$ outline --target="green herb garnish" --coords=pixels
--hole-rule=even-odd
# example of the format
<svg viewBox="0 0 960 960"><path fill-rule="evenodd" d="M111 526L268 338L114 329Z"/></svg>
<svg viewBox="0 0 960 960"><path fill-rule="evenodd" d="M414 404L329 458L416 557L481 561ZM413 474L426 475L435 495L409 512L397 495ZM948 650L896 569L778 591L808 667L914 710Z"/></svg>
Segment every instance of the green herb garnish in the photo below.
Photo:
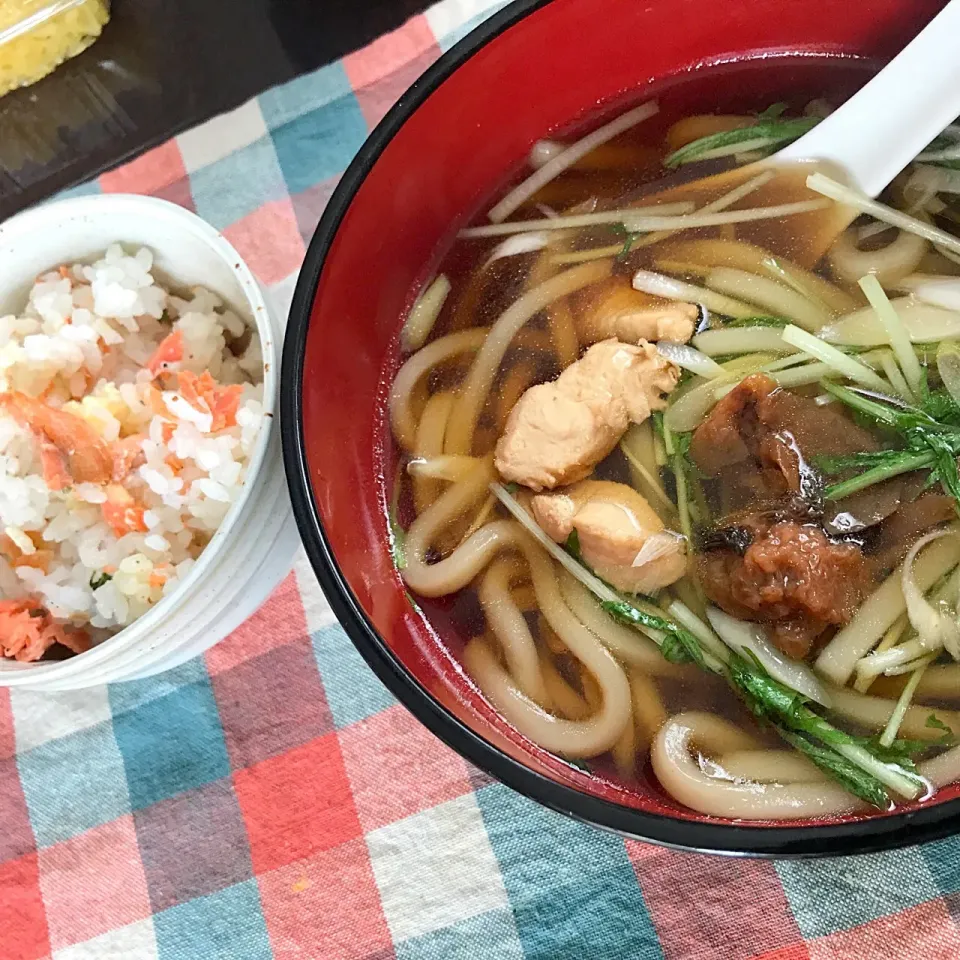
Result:
<svg viewBox="0 0 960 960"><path fill-rule="evenodd" d="M820 769L844 787L849 792L880 809L886 809L889 805L890 799L884 787L877 779L831 749L815 743L807 737L792 730L780 728L777 732L786 742L805 755Z"/></svg>
<svg viewBox="0 0 960 960"><path fill-rule="evenodd" d="M956 737L952 729L935 715L932 712L927 718L925 725L928 728L937 729L942 731L942 736L931 744L925 744L925 746L951 746L957 743Z"/></svg>
<svg viewBox="0 0 960 960"><path fill-rule="evenodd" d="M932 713L926 718L925 727L940 730L953 737L953 730L933 713Z"/></svg>
<svg viewBox="0 0 960 960"><path fill-rule="evenodd" d="M699 641L693 634L667 618L653 614L638 608L627 601L615 602L601 602L604 610L616 620L631 626L641 626L663 633L666 637L661 646L661 653L672 662L696 662L700 667L707 668Z"/></svg>
<svg viewBox="0 0 960 960"><path fill-rule="evenodd" d="M406 565L405 543L406 537L406 532L400 524L393 510L392 509L389 518L389 526L391 554L395 568L399 571L402 571Z"/></svg>
<svg viewBox="0 0 960 960"><path fill-rule="evenodd" d="M887 399L824 381L823 388L846 405L871 421L894 432L901 443L900 447L881 451L856 453L848 456L819 458L817 465L825 474L832 475L853 470L860 471L857 475L827 487L823 492L826 499L838 500L897 475L916 470L930 470L929 483L940 483L945 493L954 498L960 511L960 479L956 459L960 451L960 407L941 392L927 394L921 406L895 403Z"/></svg>
<svg viewBox="0 0 960 960"><path fill-rule="evenodd" d="M789 119L763 119L749 126L705 136L687 144L671 154L663 161L667 168L674 168L696 161L735 152L739 145L748 145L747 149L756 150L766 155L795 140L810 130L820 121L818 117L800 117Z"/></svg>
<svg viewBox="0 0 960 960"><path fill-rule="evenodd" d="M935 742L901 738L893 741L889 746L881 743L879 734L869 737L853 738L884 762L898 763L911 772L916 770L913 758L933 746Z"/></svg>
<svg viewBox="0 0 960 960"><path fill-rule="evenodd" d="M957 139L947 134L940 134L929 144L922 153L934 153L957 149L960 145ZM960 159L944 159L932 158L919 161L927 165L937 166L949 169L960 169Z"/></svg>
<svg viewBox="0 0 960 960"><path fill-rule="evenodd" d="M767 315L760 315L751 317L729 319L718 325L718 328L741 327L765 327L782 328L786 326L791 322L787 319L782 317Z"/></svg>
<svg viewBox="0 0 960 960"><path fill-rule="evenodd" d="M653 411L651 415L651 420L654 431L659 436L661 440L665 440L665 431L663 411Z"/></svg>
<svg viewBox="0 0 960 960"><path fill-rule="evenodd" d="M771 121L779 119L786 110L788 106L786 102L776 102L757 114L757 121L762 122Z"/></svg>
<svg viewBox="0 0 960 960"><path fill-rule="evenodd" d="M92 590L98 589L104 585L112 579L112 575L105 572L92 574L89 582Z"/></svg>
<svg viewBox="0 0 960 960"><path fill-rule="evenodd" d="M960 427L960 407L951 395L944 389L933 391L928 388L926 375L927 371L923 368L924 376L921 381L922 400L921 407L925 413L941 424Z"/></svg>
<svg viewBox="0 0 960 960"><path fill-rule="evenodd" d="M699 468L690 456L690 450L694 434L694 431L689 432L677 433L672 434L673 447L676 454L684 459L685 463L685 467L693 476L702 477L703 475Z"/></svg>
<svg viewBox="0 0 960 960"><path fill-rule="evenodd" d="M631 232L621 223L614 223L609 225L609 229L619 238L623 238L623 248L616 254L615 259L619 261L623 260L630 252L634 244L642 237L646 235L644 232Z"/></svg>
<svg viewBox="0 0 960 960"><path fill-rule="evenodd" d="M650 613L624 600L620 602L601 602L602 608L618 622L659 632L664 637L657 641L665 658L675 662L690 662L725 677L753 714L771 725L782 738L799 750L853 794L881 809L889 807L888 786L908 796L919 792L920 782L914 773L910 757L915 750L914 741L896 741L888 748L880 747L874 738L856 737L834 726L812 708L806 698L772 678L757 660L729 651L726 664L710 654L709 659L696 636L670 619Z"/></svg>
<svg viewBox="0 0 960 960"><path fill-rule="evenodd" d="M900 748L896 740L890 748L880 748L873 742L856 737L837 728L811 708L804 697L774 680L758 663L751 663L737 654L732 654L728 668L730 681L754 714L771 722L782 737L785 730L817 743L819 748L833 748L830 752L834 769L823 766L823 755L817 761L808 750L808 756L833 775L845 776L848 765L853 765L858 771L855 782L840 781L856 795L881 808L888 806L889 798L883 784L894 785L902 792L919 792L920 783L912 772L912 761L907 768L903 760L906 750Z"/></svg>

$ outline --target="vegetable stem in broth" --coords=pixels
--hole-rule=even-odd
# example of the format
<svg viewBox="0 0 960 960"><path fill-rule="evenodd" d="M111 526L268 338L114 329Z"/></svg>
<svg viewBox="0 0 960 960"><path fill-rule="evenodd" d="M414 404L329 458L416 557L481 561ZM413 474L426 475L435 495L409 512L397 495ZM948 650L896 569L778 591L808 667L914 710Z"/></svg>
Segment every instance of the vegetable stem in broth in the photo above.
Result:
<svg viewBox="0 0 960 960"><path fill-rule="evenodd" d="M820 122L823 103L777 103L757 113L672 115L669 97L633 108L571 142L553 138L535 144L526 176L489 209L488 223L467 225L413 304L400 338L405 356L389 391L390 424L402 461L391 497L390 528L399 574L432 618L442 609L451 644L480 693L524 738L565 760L628 783L653 775L676 802L711 816L735 819L803 819L925 802L960 773L960 496L960 193L952 165L960 165L960 127L951 127L877 200L861 196L820 164L778 165L772 154Z"/></svg>

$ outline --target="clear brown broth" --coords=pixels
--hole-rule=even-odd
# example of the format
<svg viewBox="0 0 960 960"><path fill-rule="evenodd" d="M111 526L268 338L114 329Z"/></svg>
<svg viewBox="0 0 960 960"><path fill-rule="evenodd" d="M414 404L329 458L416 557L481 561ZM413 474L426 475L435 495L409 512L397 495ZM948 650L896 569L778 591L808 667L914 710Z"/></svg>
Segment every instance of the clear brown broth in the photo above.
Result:
<svg viewBox="0 0 960 960"><path fill-rule="evenodd" d="M724 68L728 74L739 69L744 78L737 97L721 104L711 100L710 84L701 76L660 92L661 115L621 136L546 186L510 219L540 217L539 204L562 211L586 202L596 204L591 209L613 209L656 194L665 202L679 198L695 200L698 206L731 188L689 183L690 178L725 170L729 164L700 164L663 177L664 133L681 116L697 112L742 113L761 110L777 99L788 99L793 114L815 96L839 101L864 80L869 67L859 62L820 63L815 70L808 64L797 67L797 95L783 98L784 78L768 84L775 71L769 67ZM449 278L453 288L430 339L467 327L488 326L518 297L536 264L538 254L502 258L485 271L480 269L503 237L480 240L458 240L441 256L437 269ZM508 351L482 413L473 454L489 454L499 434L508 405L504 399L515 398L518 380L526 384L549 380L559 373L562 365L549 349L520 344ZM658 686L669 714L684 709L705 709L729 718L756 733L771 746L780 742L760 727L720 679L693 670L688 681L663 680ZM818 260L816 215L737 226L736 238L766 247L774 254L811 266ZM429 619L457 656L464 641L486 630L475 589L469 588L442 599L417 599ZM807 170L778 178L751 195L750 207L784 203L811 197L803 185ZM615 275L629 276L639 268L653 269L661 247L653 246L632 252L614 263ZM432 374L427 392L455 388L468 369L466 361L454 361ZM597 468L597 478L629 482L629 473L621 452L615 451ZM397 474L400 519L405 527L414 518L410 478L401 470ZM580 233L572 250L616 242L616 235L605 227ZM549 345L549 319L541 314L525 327L534 337ZM608 756L588 763L598 774L618 779ZM723 236L724 231L714 228L684 232L683 239ZM648 789L658 789L648 767L635 772ZM773 90L772 94L743 98L743 89ZM715 503L723 500L723 491L713 489L709 494ZM567 140L595 126L592 122L583 130L572 130ZM527 618L533 632L537 633L536 615ZM524 165L517 180L529 172Z"/></svg>

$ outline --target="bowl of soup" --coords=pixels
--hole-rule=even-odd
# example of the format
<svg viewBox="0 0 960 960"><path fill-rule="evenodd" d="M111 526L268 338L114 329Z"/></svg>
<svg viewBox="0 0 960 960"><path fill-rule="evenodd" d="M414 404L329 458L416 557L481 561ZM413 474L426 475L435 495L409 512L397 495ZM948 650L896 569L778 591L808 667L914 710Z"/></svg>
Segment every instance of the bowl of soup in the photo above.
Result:
<svg viewBox="0 0 960 960"><path fill-rule="evenodd" d="M295 514L316 575L345 629L374 672L429 729L485 772L549 807L606 829L672 846L732 854L798 856L878 850L953 833L960 813L960 475L960 127L947 127L875 201L817 161L780 165L773 156L840 105L927 23L943 4L901 0L711 3L702 0L638 5L630 0L519 1L506 7L437 60L377 127L337 187L308 251L291 310L282 375L284 449Z"/></svg>

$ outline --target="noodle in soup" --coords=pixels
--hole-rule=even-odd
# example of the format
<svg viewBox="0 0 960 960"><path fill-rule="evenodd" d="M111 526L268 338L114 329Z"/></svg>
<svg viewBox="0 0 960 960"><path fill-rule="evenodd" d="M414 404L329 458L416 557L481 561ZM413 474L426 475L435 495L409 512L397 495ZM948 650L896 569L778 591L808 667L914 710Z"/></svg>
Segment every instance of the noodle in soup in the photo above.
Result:
<svg viewBox="0 0 960 960"><path fill-rule="evenodd" d="M875 202L856 193L835 172L811 163L780 167L768 157L815 125L830 107L816 101L749 114L697 114L663 124L655 102L644 102L575 140L535 144L522 179L459 236L415 302L401 330L401 363L390 392L390 426L401 458L390 517L399 572L414 597L451 599L465 669L492 706L527 739L577 765L609 771L628 783L648 768L675 801L705 815L760 820L826 816L925 800L960 776L960 522L960 126L946 129Z"/></svg>

